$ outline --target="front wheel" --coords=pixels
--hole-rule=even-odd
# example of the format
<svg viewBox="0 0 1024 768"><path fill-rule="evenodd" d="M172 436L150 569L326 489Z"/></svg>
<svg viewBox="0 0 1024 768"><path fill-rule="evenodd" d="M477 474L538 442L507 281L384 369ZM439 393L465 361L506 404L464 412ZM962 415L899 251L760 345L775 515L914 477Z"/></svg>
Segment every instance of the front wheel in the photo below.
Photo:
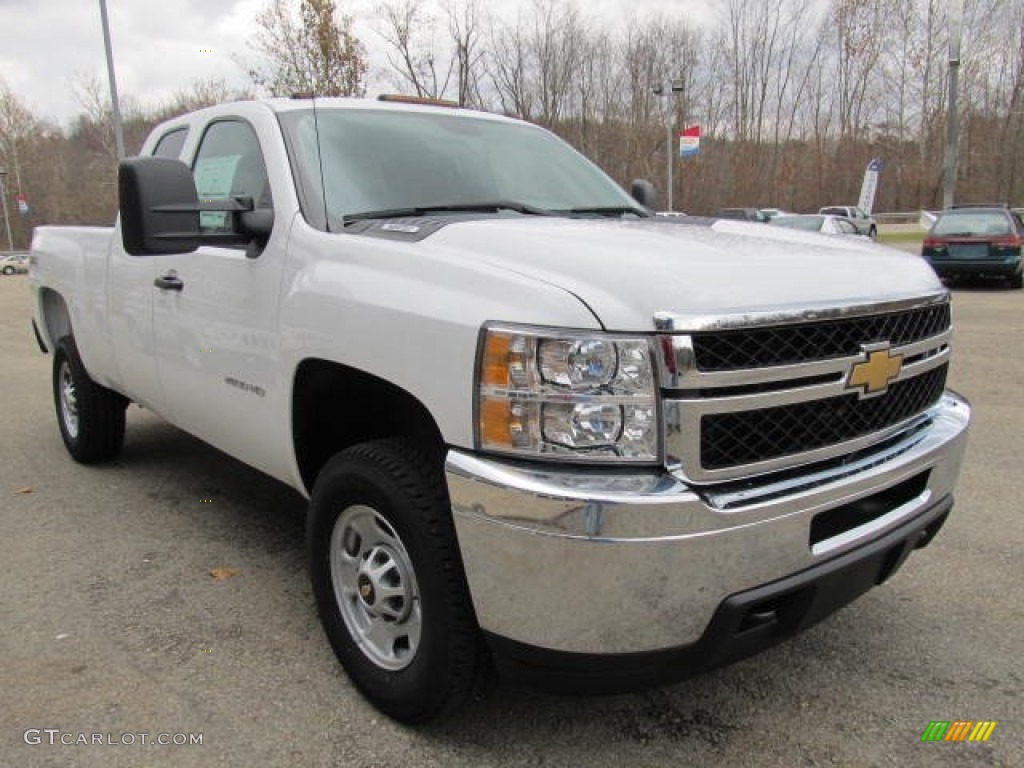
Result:
<svg viewBox="0 0 1024 768"><path fill-rule="evenodd" d="M4 276L5 274L5 276L14 274L15 270L13 267L9 266L4 266L2 272Z"/></svg>
<svg viewBox="0 0 1024 768"><path fill-rule="evenodd" d="M337 657L356 686L378 709L397 720L410 724L423 722L457 709L485 677L487 659L469 596L440 465L435 453L412 441L395 439L363 443L336 455L323 467L313 490L307 529L312 587L322 623Z"/></svg>
<svg viewBox="0 0 1024 768"><path fill-rule="evenodd" d="M57 419L62 439L68 451L76 461L87 464L108 460L117 455L123 444L125 429L125 412L128 402L123 396L94 382L89 376L81 361L73 338L69 336L61 339L56 346L53 364L53 393Z"/></svg>
<svg viewBox="0 0 1024 768"><path fill-rule="evenodd" d="M1008 281L1010 289L1020 289L1024 288L1024 271L1022 271L1010 276Z"/></svg>

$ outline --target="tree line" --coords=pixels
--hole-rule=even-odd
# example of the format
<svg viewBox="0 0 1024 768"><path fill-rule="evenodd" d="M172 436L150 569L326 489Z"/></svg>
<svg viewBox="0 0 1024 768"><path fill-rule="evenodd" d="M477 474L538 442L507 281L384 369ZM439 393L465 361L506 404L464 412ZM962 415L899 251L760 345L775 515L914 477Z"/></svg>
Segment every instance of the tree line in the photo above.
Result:
<svg viewBox="0 0 1024 768"><path fill-rule="evenodd" d="M594 21L577 0L533 0L512 16L499 14L481 0L382 0L372 19L383 61L368 61L367 46L353 31L353 20L339 0L268 0L256 19L250 55L237 61L250 77L251 89L237 92L218 79L190 83L165 104L145 105L128 95L122 103L128 152L137 152L151 126L174 115L233 98L303 92L326 96L364 95L369 77L395 91L521 117L555 131L626 186L632 178L648 178L665 192L666 126L701 125L701 154L675 161L674 197L677 207L699 215L727 206L770 206L802 211L828 204L856 203L865 164L877 156L884 164L874 209L911 210L940 207L948 93L948 0L710 0L711 20L699 24L677 11L607 22ZM81 113L63 129L39 118L0 79L0 164L8 169L9 200L20 189L33 207L28 218L11 214L18 247L27 245L30 225L44 223L110 224L116 209L116 157L109 105L100 82L88 81L75 86ZM958 97L961 129L957 200L1024 204L1024 0L966 0Z"/></svg>

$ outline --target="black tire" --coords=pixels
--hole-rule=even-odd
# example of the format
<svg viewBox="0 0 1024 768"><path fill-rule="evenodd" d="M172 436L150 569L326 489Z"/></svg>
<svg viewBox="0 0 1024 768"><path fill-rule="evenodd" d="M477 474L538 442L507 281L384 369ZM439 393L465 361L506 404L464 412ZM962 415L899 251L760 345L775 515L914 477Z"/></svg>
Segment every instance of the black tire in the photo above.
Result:
<svg viewBox="0 0 1024 768"><path fill-rule="evenodd" d="M61 436L68 451L77 462L87 464L110 460L118 454L123 444L125 429L125 412L128 402L123 396L94 382L85 370L72 337L68 336L58 341L54 355L52 380L55 409Z"/></svg>
<svg viewBox="0 0 1024 768"><path fill-rule="evenodd" d="M14 274L15 270L14 268L9 266L5 266L2 271L3 275L10 275Z"/></svg>
<svg viewBox="0 0 1024 768"><path fill-rule="evenodd" d="M321 620L335 653L354 684L371 703L388 716L407 724L422 723L457 710L489 675L489 659L477 625L456 538L438 452L407 439L389 439L359 444L332 457L321 471L313 489L307 528L312 588ZM371 615L383 605L363 571L377 558L386 565L392 555L398 565L385 585L396 591L406 590L391 607L397 612L406 611L405 619L386 620ZM373 625L395 636L375 645ZM357 590L350 589L357 569ZM337 596L348 588L348 598ZM366 528L368 518L376 527ZM363 633L357 627L365 619Z"/></svg>
<svg viewBox="0 0 1024 768"><path fill-rule="evenodd" d="M1010 289L1016 289L1018 290L1024 288L1024 271L1022 271L1010 276L1008 280Z"/></svg>
<svg viewBox="0 0 1024 768"><path fill-rule="evenodd" d="M877 239L877 231L876 227L872 226L873 227L870 227L868 235L870 239L875 240Z"/></svg>

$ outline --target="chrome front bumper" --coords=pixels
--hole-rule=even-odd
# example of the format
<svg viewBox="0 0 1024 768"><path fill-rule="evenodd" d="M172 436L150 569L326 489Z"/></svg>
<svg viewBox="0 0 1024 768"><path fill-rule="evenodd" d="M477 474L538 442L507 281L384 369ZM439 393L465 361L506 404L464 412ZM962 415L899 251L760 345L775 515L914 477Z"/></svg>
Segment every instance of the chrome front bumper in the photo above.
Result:
<svg viewBox="0 0 1024 768"><path fill-rule="evenodd" d="M458 539L480 628L493 635L541 649L584 654L639 653L679 647L698 641L719 605L730 595L775 581L857 549L915 518L952 493L962 461L970 412L967 402L948 392L928 413L925 423L875 452L861 453L851 462L777 480L761 479L761 485L692 487L663 471L623 472L530 466L450 450L446 462L446 474ZM926 473L928 479L917 494L869 521L811 544L811 520L821 513L877 494Z"/></svg>

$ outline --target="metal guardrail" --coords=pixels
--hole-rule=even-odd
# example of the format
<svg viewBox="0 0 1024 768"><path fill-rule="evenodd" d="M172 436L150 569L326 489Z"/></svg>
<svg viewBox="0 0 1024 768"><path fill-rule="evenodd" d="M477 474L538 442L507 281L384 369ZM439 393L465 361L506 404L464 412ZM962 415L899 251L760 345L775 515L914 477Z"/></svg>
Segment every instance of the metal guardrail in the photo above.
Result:
<svg viewBox="0 0 1024 768"><path fill-rule="evenodd" d="M896 223L907 222L916 222L924 211L922 210L913 210L915 211L897 212L877 212L872 214L878 222ZM1024 207L1011 207L1010 209L1019 214L1024 215ZM940 211L935 210L926 211L934 215Z"/></svg>
<svg viewBox="0 0 1024 768"><path fill-rule="evenodd" d="M916 223L920 218L922 211L917 209L916 211L900 212L880 212L872 214L879 223Z"/></svg>

